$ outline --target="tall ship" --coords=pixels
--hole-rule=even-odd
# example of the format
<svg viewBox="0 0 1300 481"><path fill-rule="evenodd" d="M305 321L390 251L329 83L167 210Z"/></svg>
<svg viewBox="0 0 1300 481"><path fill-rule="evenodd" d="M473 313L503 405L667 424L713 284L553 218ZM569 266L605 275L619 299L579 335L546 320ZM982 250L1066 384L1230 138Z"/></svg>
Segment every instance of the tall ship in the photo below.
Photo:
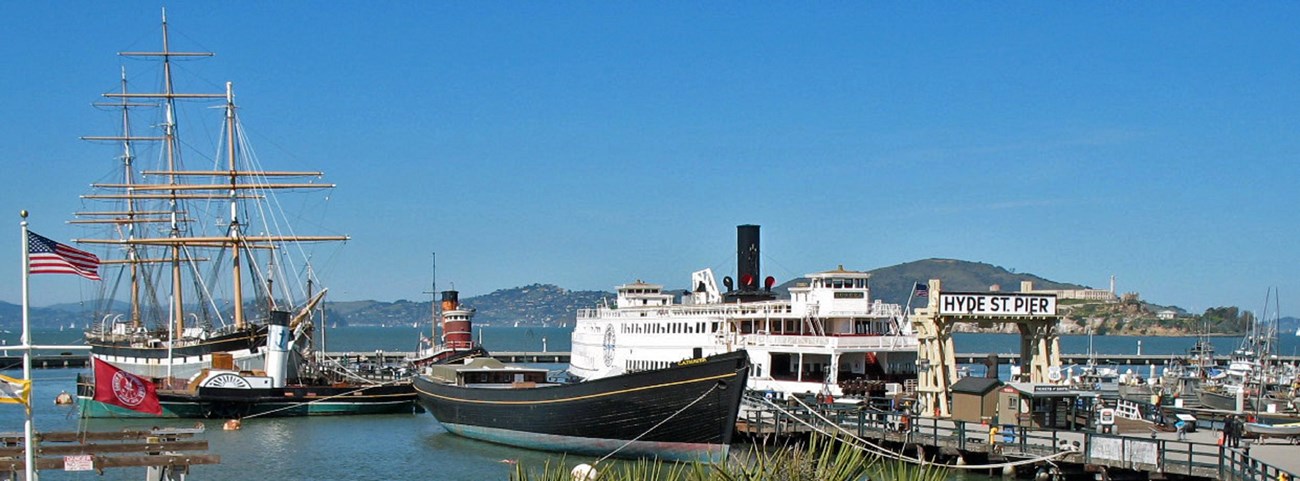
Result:
<svg viewBox="0 0 1300 481"><path fill-rule="evenodd" d="M413 413L420 411L410 378L395 373L386 377L362 375L337 362L322 358L319 352L312 353L309 342L300 346L290 342L289 315L283 311L272 311L268 329L265 369L255 371L235 369L229 353L213 353L212 365L187 378L155 378L161 417L184 418L246 419L253 417L268 417ZM151 413L135 411L104 400L110 396L95 396L100 384L91 375L78 374L77 395L80 415L84 418L110 418L155 417Z"/></svg>
<svg viewBox="0 0 1300 481"><path fill-rule="evenodd" d="M332 184L320 182L321 171L266 170L245 138L230 81L222 92L182 92L175 72L178 62L208 58L213 53L172 50L164 11L160 51L119 52L122 57L141 59L158 70L159 80L144 91L134 90L124 67L120 87L104 95L109 101L95 105L118 114L116 135L83 138L116 146L112 172L103 176L82 199L89 208L69 222L86 227L90 235L75 241L101 251L105 273L85 338L92 355L137 375L188 379L211 365L216 354L234 370L264 369L269 316L275 311L290 312L288 329L297 343L310 328L313 311L324 295L308 261L313 243L348 240L345 235L306 235L290 226L304 217L319 226ZM200 127L212 127L213 132L196 135ZM212 145L199 149L204 140Z"/></svg>
<svg viewBox="0 0 1300 481"><path fill-rule="evenodd" d="M787 394L806 393L843 394L844 387L851 386L855 392L883 393L889 383L915 379L918 341L900 306L871 299L868 273L840 268L806 275L806 280L788 289L788 296L780 299L772 290L776 283L774 277L760 277L759 225L740 225L737 238L738 285L731 277L724 277L721 291L710 268L692 273L689 291L666 291L662 285L638 281L618 287L615 303L577 311L569 374L587 380L670 366L679 361L745 349L751 362L748 384L751 389Z"/></svg>

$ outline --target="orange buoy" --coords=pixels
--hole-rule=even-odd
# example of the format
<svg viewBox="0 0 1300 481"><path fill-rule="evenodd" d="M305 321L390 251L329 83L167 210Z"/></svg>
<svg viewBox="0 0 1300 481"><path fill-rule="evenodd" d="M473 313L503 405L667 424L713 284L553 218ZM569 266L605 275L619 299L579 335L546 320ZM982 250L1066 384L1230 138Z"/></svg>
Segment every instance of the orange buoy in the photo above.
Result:
<svg viewBox="0 0 1300 481"><path fill-rule="evenodd" d="M223 429L228 431L239 430L242 428L242 422L237 419L231 419L226 421L223 425Z"/></svg>

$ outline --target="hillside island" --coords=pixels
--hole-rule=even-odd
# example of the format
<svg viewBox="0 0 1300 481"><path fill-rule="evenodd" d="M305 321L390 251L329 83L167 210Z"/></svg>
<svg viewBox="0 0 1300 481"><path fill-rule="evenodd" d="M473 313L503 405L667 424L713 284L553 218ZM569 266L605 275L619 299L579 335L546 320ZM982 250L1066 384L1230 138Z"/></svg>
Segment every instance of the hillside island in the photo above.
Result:
<svg viewBox="0 0 1300 481"><path fill-rule="evenodd" d="M926 259L868 271L872 296L885 302L907 306L914 283L932 279L943 279L945 290L971 292L1024 292L1056 294L1062 319L1060 327L1063 334L1179 336L1203 335L1241 335L1257 320L1253 312L1234 306L1213 307L1197 314L1175 306L1159 305L1141 298L1138 292L1116 293L1113 278L1108 289L1095 289L1085 285L1052 281L1029 273L1019 273L989 264L951 259ZM537 284L498 290L488 294L463 298L463 304L476 309L475 324L483 326L554 327L573 326L576 310L614 300L614 292L571 290L549 284ZM409 326L430 320L432 313L431 301L402 301L325 301L326 318L338 326ZM88 318L83 307L75 304L32 309L32 325L45 327L84 326ZM0 302L0 327L11 329L19 325L21 318L19 306ZM958 332L1011 332L1012 325L991 328L965 323L957 326ZM786 280L772 290L781 295L805 279ZM1279 319L1282 329L1295 329L1296 318ZM671 287L678 280L655 280ZM683 292L687 281L681 279L682 287L668 291ZM924 301L912 300L913 308Z"/></svg>

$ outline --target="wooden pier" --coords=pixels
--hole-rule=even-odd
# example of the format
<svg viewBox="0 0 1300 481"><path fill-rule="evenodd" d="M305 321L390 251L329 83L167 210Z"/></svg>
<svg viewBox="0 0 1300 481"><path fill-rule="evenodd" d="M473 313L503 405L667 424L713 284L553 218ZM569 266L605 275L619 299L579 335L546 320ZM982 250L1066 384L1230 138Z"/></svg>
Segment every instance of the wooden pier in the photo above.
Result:
<svg viewBox="0 0 1300 481"><path fill-rule="evenodd" d="M80 368L87 367L89 363L89 355L84 352L75 353L68 352L56 355L32 355L32 367L41 369L56 368ZM21 369L23 360L20 350L5 351L9 354L0 356L0 369ZM15 356L10 354L15 353L19 354Z"/></svg>
<svg viewBox="0 0 1300 481"><path fill-rule="evenodd" d="M878 411L853 403L806 404L790 401L772 405L750 397L737 423L737 429L758 443L777 437L806 435L814 430L827 433L846 433L901 453L917 452L927 459L946 464L990 464L1041 459L1038 468L1054 467L1061 475L1078 476L1092 473L1097 480L1112 479L1148 480L1176 477L1200 480L1245 481L1274 481L1295 479L1295 473L1300 471L1300 459L1280 445L1255 443L1253 458L1249 439L1241 450L1219 446L1212 422L1201 421L1202 429L1188 434L1187 440L1178 440L1176 433L1147 430L1122 434L1106 434L1060 430L1014 428L1010 432L990 431L990 425Z"/></svg>
<svg viewBox="0 0 1300 481"><path fill-rule="evenodd" d="M209 448L206 440L190 440L195 434L205 432L202 427L191 428L169 428L107 432L64 432L36 433L33 446L35 450L34 471L95 471L102 475L105 468L146 467L157 472L188 473L190 465L220 464L220 455L201 453ZM26 468L23 435L0 435L0 475L8 474L10 479L25 472Z"/></svg>

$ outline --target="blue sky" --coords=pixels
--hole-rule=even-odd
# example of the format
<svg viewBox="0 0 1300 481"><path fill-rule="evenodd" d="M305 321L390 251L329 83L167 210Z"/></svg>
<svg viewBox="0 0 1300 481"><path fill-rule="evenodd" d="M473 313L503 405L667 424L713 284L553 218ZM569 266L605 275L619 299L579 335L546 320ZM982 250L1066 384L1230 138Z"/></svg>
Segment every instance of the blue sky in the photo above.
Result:
<svg viewBox="0 0 1300 481"><path fill-rule="evenodd" d="M425 300L436 250L440 289L452 284L468 296L540 281L572 289L605 289L637 279L681 287L695 268L712 267L719 275L733 271L736 224L763 225L764 271L781 280L842 265L863 270L932 257L981 261L1058 280L1104 287L1114 274L1121 290L1195 311L1224 304L1260 310L1267 287L1278 286L1286 316L1300 298L1297 186L1300 176L1300 3L1266 2L1245 7L1223 2L936 2L791 4L774 2L180 2L167 6L174 49L216 51L216 58L184 64L185 71L215 85L233 81L243 120L266 166L287 169L318 168L340 186L330 194L322 230L354 238L317 264L335 299ZM19 208L31 210L33 229L64 242L80 234L65 221L117 152L113 147L82 142L78 136L111 133L114 117L88 105L116 86L119 67L141 68L117 51L157 49L160 3L130 2L11 2L3 18L0 157L9 169L0 204L10 210L16 240ZM92 288L73 276L36 276L32 296L34 305L81 300ZM18 249L0 274L0 300L19 301Z"/></svg>

